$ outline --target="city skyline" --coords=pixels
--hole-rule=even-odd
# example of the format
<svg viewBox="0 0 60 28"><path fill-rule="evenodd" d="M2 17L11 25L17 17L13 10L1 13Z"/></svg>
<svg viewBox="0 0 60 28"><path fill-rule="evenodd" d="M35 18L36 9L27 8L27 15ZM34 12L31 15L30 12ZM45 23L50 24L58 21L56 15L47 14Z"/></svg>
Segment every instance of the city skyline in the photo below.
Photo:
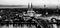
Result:
<svg viewBox="0 0 60 28"><path fill-rule="evenodd" d="M56 8L56 6L58 6L58 8L60 8L60 0L0 0L0 7L4 7L4 6L6 7L6 6L9 6L9 7L20 7L20 5L23 5L24 6L24 5L28 5L28 2L30 4L32 3L35 6L40 8L44 8L44 5L46 5L46 8L48 7L48 8ZM5 6L5 5L7 5ZM16 5L16 6L15 5ZM25 6L26 7L26 6Z"/></svg>

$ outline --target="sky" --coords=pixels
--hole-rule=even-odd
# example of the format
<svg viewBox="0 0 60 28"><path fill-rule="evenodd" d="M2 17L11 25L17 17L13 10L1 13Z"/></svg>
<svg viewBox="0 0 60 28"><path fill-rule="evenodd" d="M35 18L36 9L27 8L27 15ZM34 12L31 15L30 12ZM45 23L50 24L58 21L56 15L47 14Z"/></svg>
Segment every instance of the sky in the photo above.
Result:
<svg viewBox="0 0 60 28"><path fill-rule="evenodd" d="M29 3L32 3L36 5L45 4L57 4L55 5L60 4L60 0L0 0L0 4L4 4L11 5L21 5L21 4L25 5Z"/></svg>
<svg viewBox="0 0 60 28"><path fill-rule="evenodd" d="M48 6L46 7L53 6L60 6L60 0L0 0L0 5L28 5L28 3L32 3L34 5L38 6L39 5L43 6L44 4Z"/></svg>

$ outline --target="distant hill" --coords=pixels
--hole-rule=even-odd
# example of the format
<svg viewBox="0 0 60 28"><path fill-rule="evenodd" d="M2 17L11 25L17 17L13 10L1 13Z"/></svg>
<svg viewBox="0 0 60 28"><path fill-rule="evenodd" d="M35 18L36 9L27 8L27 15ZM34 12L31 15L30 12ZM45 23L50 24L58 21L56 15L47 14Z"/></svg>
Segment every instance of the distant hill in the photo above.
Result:
<svg viewBox="0 0 60 28"><path fill-rule="evenodd" d="M27 8L27 5L0 5L0 8L12 8L10 7L15 8L13 7L18 8Z"/></svg>
<svg viewBox="0 0 60 28"><path fill-rule="evenodd" d="M0 8L28 8L28 5L0 5ZM58 7L54 6L48 6L44 7L44 5L36 5L38 6L34 5L33 4L33 8L44 8L55 9ZM59 5L58 8L60 8Z"/></svg>

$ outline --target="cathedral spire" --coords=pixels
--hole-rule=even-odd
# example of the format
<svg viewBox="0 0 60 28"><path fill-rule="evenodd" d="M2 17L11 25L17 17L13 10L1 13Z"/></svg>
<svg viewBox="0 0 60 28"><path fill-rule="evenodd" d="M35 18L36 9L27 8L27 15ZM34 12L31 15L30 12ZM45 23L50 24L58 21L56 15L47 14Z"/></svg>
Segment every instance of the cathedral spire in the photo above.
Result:
<svg viewBox="0 0 60 28"><path fill-rule="evenodd" d="M33 10L33 6L31 2L31 4L28 3L28 9L29 11Z"/></svg>

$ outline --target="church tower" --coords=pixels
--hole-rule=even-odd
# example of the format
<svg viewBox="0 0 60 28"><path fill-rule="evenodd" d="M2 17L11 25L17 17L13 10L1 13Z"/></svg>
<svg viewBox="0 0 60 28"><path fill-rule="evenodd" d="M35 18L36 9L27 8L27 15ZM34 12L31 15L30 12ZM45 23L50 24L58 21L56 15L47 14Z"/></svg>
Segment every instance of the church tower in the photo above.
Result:
<svg viewBox="0 0 60 28"><path fill-rule="evenodd" d="M33 11L33 7L32 3L30 4L28 4L28 11L26 12L35 12Z"/></svg>
<svg viewBox="0 0 60 28"><path fill-rule="evenodd" d="M36 13L33 11L33 7L32 3L30 4L28 4L28 9L27 14L30 16L32 16Z"/></svg>

